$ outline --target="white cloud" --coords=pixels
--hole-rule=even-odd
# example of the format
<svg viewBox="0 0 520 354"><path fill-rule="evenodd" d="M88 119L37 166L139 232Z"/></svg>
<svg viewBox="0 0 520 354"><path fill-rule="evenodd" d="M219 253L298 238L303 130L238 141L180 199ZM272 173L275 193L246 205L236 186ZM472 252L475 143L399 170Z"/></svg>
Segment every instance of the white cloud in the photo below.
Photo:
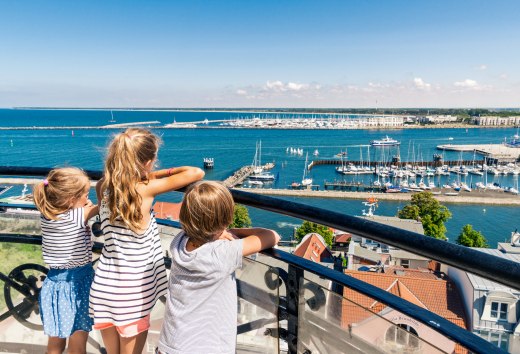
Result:
<svg viewBox="0 0 520 354"><path fill-rule="evenodd" d="M268 91L279 92L285 92L289 91L294 92L305 90L309 88L309 84L296 83L292 82L284 83L281 81L277 80L275 81L267 81L266 85L265 85L264 89Z"/></svg>
<svg viewBox="0 0 520 354"><path fill-rule="evenodd" d="M465 88L477 89L479 86L477 82L477 81L471 79L467 79L463 81L454 82L454 86L458 87Z"/></svg>
<svg viewBox="0 0 520 354"><path fill-rule="evenodd" d="M414 78L413 82L416 88L427 91L431 89L431 84L424 82L422 78Z"/></svg>
<svg viewBox="0 0 520 354"><path fill-rule="evenodd" d="M485 64L480 64L482 65L478 66L478 69L483 71L484 70L488 69L487 68L487 65Z"/></svg>
<svg viewBox="0 0 520 354"><path fill-rule="evenodd" d="M247 91L243 89L238 89L236 92L236 94L241 96L245 96L247 95Z"/></svg>

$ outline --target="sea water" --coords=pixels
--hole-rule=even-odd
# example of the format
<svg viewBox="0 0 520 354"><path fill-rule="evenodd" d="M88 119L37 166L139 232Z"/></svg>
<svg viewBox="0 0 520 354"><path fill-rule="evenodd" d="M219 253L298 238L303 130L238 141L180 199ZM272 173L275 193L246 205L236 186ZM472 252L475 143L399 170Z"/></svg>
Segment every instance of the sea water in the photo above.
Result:
<svg viewBox="0 0 520 354"><path fill-rule="evenodd" d="M517 132L511 128L493 129L487 128L453 129L434 128L426 129L362 130L285 130L251 129L172 129L152 128L163 140L159 155L158 168L187 165L202 167L203 157L214 157L216 168L206 171L206 179L223 180L242 166L251 164L255 155L257 142L262 144L261 157L262 163L274 162L276 166L271 172L278 178L271 184L267 184L263 188L288 188L292 182L302 182L306 154L309 153L309 161L316 159L339 159L334 155L346 150L350 161L388 161L395 155L399 155L403 161L431 161L435 153L443 153L445 160L473 160L473 153L441 152L435 146L442 144L471 144L500 143ZM1 109L0 114L0 127L55 127L51 129L0 130L0 165L43 167L78 166L84 169L101 170L106 147L117 129L72 129L77 126L97 127L112 124L152 121L159 121L161 126L172 122L215 120L253 116L247 113L215 112L116 110L112 112L115 122L110 122L112 113L108 110L61 110ZM448 238L454 242L464 224L472 224L475 229L481 231L493 247L509 238L511 232L520 226L520 208L513 206L503 206L456 204L446 204L454 216L446 223ZM255 209L249 208L254 225L277 229L285 239L289 239L301 220ZM361 200L353 200L321 198L283 198L352 215L361 215L363 207ZM315 183L322 189L325 181L344 180L371 183L373 176L344 177L336 173L334 165L315 166L310 173ZM407 202L380 201L376 215L394 216ZM369 148L369 141L387 136L402 142L400 148ZM511 176L502 176L495 178L488 176L487 182L493 182L506 186L513 186L519 182ZM182 197L178 192L160 196L159 200L170 201L179 201ZM468 184L479 182L484 177L471 176L465 177ZM289 154L290 147L304 150L302 155ZM448 182L447 178L433 180L436 184ZM448 178L454 181L459 177L453 175ZM319 156L312 156L315 150L319 150Z"/></svg>

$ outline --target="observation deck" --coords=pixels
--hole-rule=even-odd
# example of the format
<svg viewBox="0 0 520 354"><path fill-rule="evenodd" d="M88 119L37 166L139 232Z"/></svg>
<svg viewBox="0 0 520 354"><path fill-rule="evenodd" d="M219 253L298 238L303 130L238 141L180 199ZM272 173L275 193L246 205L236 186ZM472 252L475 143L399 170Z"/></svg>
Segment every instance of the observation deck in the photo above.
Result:
<svg viewBox="0 0 520 354"><path fill-rule="evenodd" d="M491 353L520 352L520 339L513 332L506 343L492 343L484 339L481 331L479 336L469 321L461 327L428 308L345 273L278 249L270 249L251 257L244 258L242 269L237 271L238 308L237 331L237 353L430 353ZM39 313L38 294L47 271L41 256L41 239L38 216L33 218L2 212L0 216L0 292L0 352L17 353L44 353L47 341L43 333ZM520 264L514 261L372 221L299 203L238 190L231 190L235 201L245 205L318 223L413 253L500 284L502 288L520 290ZM153 353L157 343L164 311L164 301L158 301L151 316L152 324L143 353ZM46 168L20 168L0 167L0 175L42 179L50 169ZM158 219L164 249L168 250L169 241L180 231L180 225L172 221ZM105 353L99 331L91 331L88 343L88 353ZM94 267L104 242L101 237L95 239ZM92 179L99 179L102 174L98 171L86 171ZM0 210L10 207L31 208L31 206L0 204ZM520 304L516 298L516 321L518 321ZM165 252L166 265L170 264L167 251ZM359 301L361 295L369 301Z"/></svg>

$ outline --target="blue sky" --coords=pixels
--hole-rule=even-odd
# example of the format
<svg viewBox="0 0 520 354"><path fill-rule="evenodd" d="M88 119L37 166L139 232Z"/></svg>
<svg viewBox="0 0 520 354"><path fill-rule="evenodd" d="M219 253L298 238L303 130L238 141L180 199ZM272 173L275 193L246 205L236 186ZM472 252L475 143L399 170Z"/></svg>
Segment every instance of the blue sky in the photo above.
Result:
<svg viewBox="0 0 520 354"><path fill-rule="evenodd" d="M281 0L243 1L14 1L0 0L0 107L29 106L132 107L484 107L520 107L520 1L439 1L352 0L332 1Z"/></svg>

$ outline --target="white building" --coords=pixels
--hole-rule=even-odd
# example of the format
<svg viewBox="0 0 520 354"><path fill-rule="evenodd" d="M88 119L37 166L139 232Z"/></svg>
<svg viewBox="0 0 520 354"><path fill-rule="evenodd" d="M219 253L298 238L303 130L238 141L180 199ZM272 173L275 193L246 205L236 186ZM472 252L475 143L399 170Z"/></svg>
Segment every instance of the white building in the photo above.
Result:
<svg viewBox="0 0 520 354"><path fill-rule="evenodd" d="M465 310L468 316L468 322L471 331L481 336L490 342L511 353L520 353L520 289L513 289L450 266L447 271L448 275L457 286L462 294ZM515 232L510 243L499 243L498 249L477 249L480 251L520 263L520 244L514 241L520 234ZM505 252L509 248L513 252Z"/></svg>
<svg viewBox="0 0 520 354"><path fill-rule="evenodd" d="M457 122L457 118L456 116L448 115L428 115L426 116L418 118L421 123L435 124L439 124L452 123Z"/></svg>
<svg viewBox="0 0 520 354"><path fill-rule="evenodd" d="M490 126L511 126L520 125L520 116L501 117L497 116L483 116L479 117L475 117L473 118L475 125Z"/></svg>

